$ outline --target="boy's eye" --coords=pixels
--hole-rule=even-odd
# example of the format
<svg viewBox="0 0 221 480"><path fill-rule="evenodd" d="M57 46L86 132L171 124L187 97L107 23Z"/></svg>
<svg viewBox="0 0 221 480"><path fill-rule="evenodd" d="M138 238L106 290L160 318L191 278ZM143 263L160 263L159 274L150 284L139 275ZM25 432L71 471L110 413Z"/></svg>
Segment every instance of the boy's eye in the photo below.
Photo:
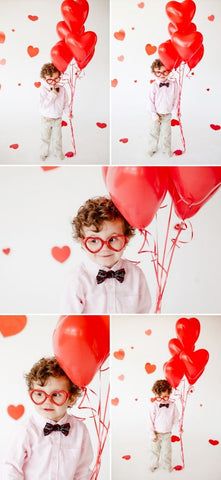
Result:
<svg viewBox="0 0 221 480"><path fill-rule="evenodd" d="M99 241L99 239L95 238L91 238L89 241L89 243L94 244L98 243Z"/></svg>
<svg viewBox="0 0 221 480"><path fill-rule="evenodd" d="M34 393L39 397L42 397L43 393L42 395L42 392L38 392Z"/></svg>
<svg viewBox="0 0 221 480"><path fill-rule="evenodd" d="M108 241L111 243L115 243L113 242L117 241L117 237L111 237Z"/></svg>

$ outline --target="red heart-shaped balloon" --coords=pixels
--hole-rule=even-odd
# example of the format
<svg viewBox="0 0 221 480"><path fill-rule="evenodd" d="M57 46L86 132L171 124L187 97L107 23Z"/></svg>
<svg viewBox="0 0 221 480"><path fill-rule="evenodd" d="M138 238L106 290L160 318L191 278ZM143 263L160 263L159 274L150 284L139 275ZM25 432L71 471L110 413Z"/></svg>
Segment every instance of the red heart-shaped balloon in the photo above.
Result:
<svg viewBox="0 0 221 480"><path fill-rule="evenodd" d="M174 24L179 26L183 24L187 24L186 25L190 23L195 14L196 8L194 1L190 0L184 0L183 2L179 3L176 1L169 1L166 5L166 12L169 18Z"/></svg>
<svg viewBox="0 0 221 480"><path fill-rule="evenodd" d="M95 51L95 49L94 49L87 55L89 56L85 57L82 61L78 61L77 63L79 68L81 69L79 70L83 70L88 64L94 55Z"/></svg>
<svg viewBox="0 0 221 480"><path fill-rule="evenodd" d="M179 358L178 356L173 356L169 361L165 363L163 368L165 377L169 383L173 388L176 388L179 384L184 375L184 367L182 362Z"/></svg>
<svg viewBox="0 0 221 480"><path fill-rule="evenodd" d="M200 323L198 319L196 318L180 318L176 323L176 331L178 339L179 339L183 346L183 349L188 350L188 351L192 349L193 350L194 345L198 338L200 333Z"/></svg>
<svg viewBox="0 0 221 480"><path fill-rule="evenodd" d="M207 350L203 349L200 349L196 351L191 353L182 352L180 355L180 359L181 359L184 365L185 370L185 374L187 378L189 383L192 385L195 383L202 374L207 363L209 358L209 354Z"/></svg>
<svg viewBox="0 0 221 480"><path fill-rule="evenodd" d="M149 224L153 219L165 196L167 189L167 174L164 167L137 167L105 167L105 182L108 190L114 203L123 216L126 218L130 225L136 228L143 228Z"/></svg>
<svg viewBox="0 0 221 480"><path fill-rule="evenodd" d="M65 41L72 53L77 63L85 61L86 57L87 59L93 50L94 51L95 46L97 41L97 35L94 33L96 32L88 31L80 35L75 34L71 33L66 36Z"/></svg>
<svg viewBox="0 0 221 480"><path fill-rule="evenodd" d="M168 188L173 200L176 213L183 220L191 217L198 212L198 211L209 199L217 190L221 184L221 166L209 167L186 167L169 167L169 179L170 179Z"/></svg>
<svg viewBox="0 0 221 480"><path fill-rule="evenodd" d="M204 54L204 47L202 44L200 47L192 56L187 62L188 65L190 69L193 69L199 62L202 58Z"/></svg>
<svg viewBox="0 0 221 480"><path fill-rule="evenodd" d="M56 44L52 47L51 52L51 57L53 64L57 67L60 72L64 73L70 62L73 58L73 54L71 50L70 50L63 39Z"/></svg>
<svg viewBox="0 0 221 480"><path fill-rule="evenodd" d="M106 359L109 353L109 316L92 316L82 315L65 316L61 318L54 332L53 339L54 353L60 365L67 375L74 383L80 387L84 387L89 384Z"/></svg>
<svg viewBox="0 0 221 480"><path fill-rule="evenodd" d="M178 31L184 34L189 34L195 32L197 29L196 25L194 23L186 24L179 26L174 25L173 23L169 23L168 28L169 33L171 37L172 37L174 33Z"/></svg>
<svg viewBox="0 0 221 480"><path fill-rule="evenodd" d="M196 54L202 45L203 40L203 36L200 32L196 31L189 34L182 33L178 31L172 35L172 42L175 48L182 60L186 62L190 61L192 57Z"/></svg>
<svg viewBox="0 0 221 480"><path fill-rule="evenodd" d="M71 32L67 25L65 21L61 21L57 23L56 29L57 33L61 40L64 40L69 33L71 33ZM79 32L80 35L84 33L86 27L82 26Z"/></svg>
<svg viewBox="0 0 221 480"><path fill-rule="evenodd" d="M79 32L80 29L85 22L87 18L89 11L89 6L87 1L85 0L64 0L61 6L61 10L63 17L65 21L72 33L77 32Z"/></svg>
<svg viewBox="0 0 221 480"><path fill-rule="evenodd" d="M183 346L181 342L176 338L174 338L170 340L168 344L168 347L172 356L179 355L183 350Z"/></svg>
<svg viewBox="0 0 221 480"><path fill-rule="evenodd" d="M179 55L174 46L171 40L167 40L167 41L159 45L158 50L158 54L163 65L169 70L171 70L178 67L180 64L182 60Z"/></svg>

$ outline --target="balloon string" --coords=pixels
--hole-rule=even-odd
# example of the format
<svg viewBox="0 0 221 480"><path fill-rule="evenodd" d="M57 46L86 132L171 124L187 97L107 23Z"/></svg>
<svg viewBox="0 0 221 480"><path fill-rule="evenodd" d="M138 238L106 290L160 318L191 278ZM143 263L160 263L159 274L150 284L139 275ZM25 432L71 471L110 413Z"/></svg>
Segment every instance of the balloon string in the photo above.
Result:
<svg viewBox="0 0 221 480"><path fill-rule="evenodd" d="M182 140L183 148L183 152L181 153L185 153L186 151L186 143L183 130L183 126L181 120L181 100L183 83L185 67L185 62L182 66L180 65L178 70L179 78L179 87L178 106L178 116L180 132Z"/></svg>
<svg viewBox="0 0 221 480"><path fill-rule="evenodd" d="M70 103L70 117L69 121L71 133L73 151L74 157L76 154L76 145L74 131L72 118L73 116L73 109L74 99L76 88L76 83L78 78L79 78L81 71L80 72L72 62L70 66L71 67L70 72L69 84L71 96Z"/></svg>
<svg viewBox="0 0 221 480"><path fill-rule="evenodd" d="M189 394L192 392L193 388L190 384L186 391L186 387L185 380L183 380L183 386L181 386L180 398L181 404L181 416L179 424L180 441L181 455L182 465L182 469L186 468L185 467L185 456L184 452L183 433L184 418L186 406Z"/></svg>
<svg viewBox="0 0 221 480"><path fill-rule="evenodd" d="M154 244L154 251L152 250L150 250L150 246L148 238L148 235L152 235L145 229L141 229L139 230L143 237L144 237L142 245L138 251L138 254L145 253L151 253L151 256L154 268L157 283L158 289L159 287L159 283L158 268L156 265L156 254L155 241ZM145 242L149 248L149 250L144 250L144 248Z"/></svg>

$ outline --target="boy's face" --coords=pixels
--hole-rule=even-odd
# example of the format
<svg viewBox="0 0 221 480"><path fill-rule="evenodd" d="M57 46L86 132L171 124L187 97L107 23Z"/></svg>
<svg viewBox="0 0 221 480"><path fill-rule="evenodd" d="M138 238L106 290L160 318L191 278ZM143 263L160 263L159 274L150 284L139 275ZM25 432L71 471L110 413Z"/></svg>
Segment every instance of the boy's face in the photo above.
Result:
<svg viewBox="0 0 221 480"><path fill-rule="evenodd" d="M162 391L160 395L156 395L156 400L162 403L164 403L168 402L169 398L170 398L170 394L168 390L165 390L163 393Z"/></svg>
<svg viewBox="0 0 221 480"><path fill-rule="evenodd" d="M62 403L63 397L64 397L65 402L61 405L57 405L51 401L51 398L46 398L44 403L38 405L34 403L36 411L43 417L47 419L55 421L59 421L66 413L68 406L72 406L74 404L74 400L71 400L68 398L65 400L66 397L64 393L55 393L53 396L54 400L59 403ZM65 377L54 377L50 376L43 387L36 382L33 382L33 386L32 390L37 390L41 391L35 393L36 401L44 399L44 393L41 394L40 392L44 392L48 395L52 394L54 392L65 392L69 393L70 385L68 379Z"/></svg>
<svg viewBox="0 0 221 480"><path fill-rule="evenodd" d="M170 72L171 71L167 70L165 66L161 66L160 68L154 68L154 72L155 76L162 79L163 80L164 80L169 76Z"/></svg>
<svg viewBox="0 0 221 480"><path fill-rule="evenodd" d="M120 235L124 235L123 224L121 219L117 219L112 221L104 221L101 228L99 232L96 232L94 226L88 227L84 227L82 228L84 236L84 239L90 237L99 238L104 241L108 240L112 241L113 236L113 245L114 247L115 236ZM101 266L110 268L114 266L122 256L125 246L126 246L124 238L119 237L119 241L122 238L122 244L123 248L119 251L115 251L109 248L107 244L103 244L102 248L96 253L90 253L85 246L84 241L85 240L81 239L81 243L88 256L92 259L92 261ZM126 237L126 243L128 243L128 239Z"/></svg>
<svg viewBox="0 0 221 480"><path fill-rule="evenodd" d="M44 78L46 82L50 85L54 85L58 84L58 83L60 79L60 74L59 72L55 72L51 75L45 75Z"/></svg>

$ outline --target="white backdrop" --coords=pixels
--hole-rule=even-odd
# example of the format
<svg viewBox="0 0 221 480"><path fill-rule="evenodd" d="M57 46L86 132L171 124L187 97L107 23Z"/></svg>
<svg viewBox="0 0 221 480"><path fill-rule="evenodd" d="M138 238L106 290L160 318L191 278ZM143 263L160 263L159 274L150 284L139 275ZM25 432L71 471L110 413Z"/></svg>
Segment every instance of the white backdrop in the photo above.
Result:
<svg viewBox="0 0 221 480"><path fill-rule="evenodd" d="M221 143L220 130L211 129L210 124L221 126L220 115L221 94L219 84L221 69L217 51L219 43L221 16L221 5L219 0L195 0L197 9L193 21L204 37L205 54L203 58L194 70L194 75L184 79L181 108L182 120L187 147L186 153L181 156L168 157L159 153L150 158L147 153L147 145L149 118L147 97L151 76L150 67L154 59L158 57L157 51L149 56L144 49L147 44L157 47L163 42L170 38L167 28L169 20L165 12L165 6L168 0L151 0L140 2L133 0L112 0L111 26L112 49L111 54L111 80L115 80L111 89L112 121L112 162L118 164L220 164ZM172 129L173 141L173 150L182 149L181 137L179 127L175 125ZM126 33L124 41L115 39L113 34L122 30ZM128 139L128 143L122 143L121 139Z"/></svg>
<svg viewBox="0 0 221 480"><path fill-rule="evenodd" d="M71 221L81 204L91 197L108 194L103 181L100 167L61 167L46 171L40 167L34 168L28 167L2 167L0 178L0 305L1 313L22 313L26 311L33 313L58 313L61 293L66 278L82 257L82 249L72 238ZM221 234L220 211L221 190L220 189L191 220L193 228L193 240L176 249L163 303L162 313L188 312L219 313L221 306L220 292L221 276L221 263L220 246ZM132 240L125 252L125 257L139 261L147 278L154 304L156 285L150 254L137 254L143 240L138 232L136 238ZM158 229L160 245L165 238L170 200L168 195L164 202L167 207L160 210L158 216L159 220ZM71 253L63 264L52 257L51 249L56 246L60 248L68 246ZM154 233L155 227L154 221L147 229ZM172 225L176 224L178 220L174 215ZM189 240L190 232L183 239ZM174 237L174 229L170 238Z"/></svg>
<svg viewBox="0 0 221 480"><path fill-rule="evenodd" d="M15 434L18 423L19 424L30 415L33 410L33 406L28 396L26 384L24 378L24 373L27 373L31 368L40 358L54 355L52 344L52 335L58 321L58 316L28 316L27 324L23 331L16 335L4 337L0 334L0 342L1 360L0 371L2 384L1 387L1 395L0 408L1 412L0 425L0 461L4 456L9 442ZM91 437L94 453L96 453L97 441L93 420L89 418L91 414L91 410L79 410L77 407L81 400L79 399L75 407L70 409L70 413L80 417L86 418L86 423ZM109 478L109 448L107 439L102 461L100 480L105 480ZM7 413L7 408L9 405L18 406L23 405L25 409L24 414L16 420ZM104 402L109 377L109 373L104 373L102 378L104 383L103 387L102 402ZM89 386L99 395L99 388L98 375L96 375ZM93 407L97 408L97 400L89 394Z"/></svg>
<svg viewBox="0 0 221 480"><path fill-rule="evenodd" d="M175 336L175 323L180 316L118 316L112 317L111 338L111 384L112 388L111 397L115 404L111 406L112 442L112 475L115 480L132 480L136 478L140 480L151 478L151 473L148 472L149 438L147 419L148 402L153 395L151 391L154 382L158 379L164 378L163 371L163 365L170 357L168 346L168 341ZM152 475L158 480L174 477L186 480L206 480L210 477L214 480L219 480L221 475L220 455L221 439L220 387L221 383L220 341L221 337L221 318L217 316L197 316L201 323L201 332L196 344L196 349L203 348L209 351L210 359L202 375L195 384L193 391L189 396L184 419L183 436L186 468L182 471L169 473L160 470ZM180 442L172 443L173 449L173 466L181 464L180 449ZM125 356L123 360L116 359L112 354L120 349L124 350ZM154 372L148 374L145 369L146 362L156 367ZM212 445L209 440L218 440L218 445Z"/></svg>
<svg viewBox="0 0 221 480"><path fill-rule="evenodd" d="M39 101L39 88L34 85L40 81L40 70L43 64L51 61L50 56L50 51L53 45L60 40L56 32L57 21L63 20L60 9L62 0L0 0L1 22L1 29L6 35L5 43L0 43L0 95L1 111L0 134L1 138L0 159L0 164L31 164L42 163L39 158L40 126ZM65 157L64 164L103 164L109 161L108 143L109 109L109 4L108 0L89 0L89 14L85 23L86 29L96 31L98 39L93 59L83 71L83 76L77 82L73 113L74 117L74 127L76 140L77 156L70 158ZM62 127L64 154L73 150L71 142L70 126ZM31 45L40 49L38 55L31 58L27 52L27 47ZM56 164L54 158L49 158L47 164ZM106 128L97 127L96 123L107 124ZM34 21L29 19L28 14L39 18ZM15 144L19 145L17 150L9 147ZM68 122L68 118L64 116L64 120Z"/></svg>

